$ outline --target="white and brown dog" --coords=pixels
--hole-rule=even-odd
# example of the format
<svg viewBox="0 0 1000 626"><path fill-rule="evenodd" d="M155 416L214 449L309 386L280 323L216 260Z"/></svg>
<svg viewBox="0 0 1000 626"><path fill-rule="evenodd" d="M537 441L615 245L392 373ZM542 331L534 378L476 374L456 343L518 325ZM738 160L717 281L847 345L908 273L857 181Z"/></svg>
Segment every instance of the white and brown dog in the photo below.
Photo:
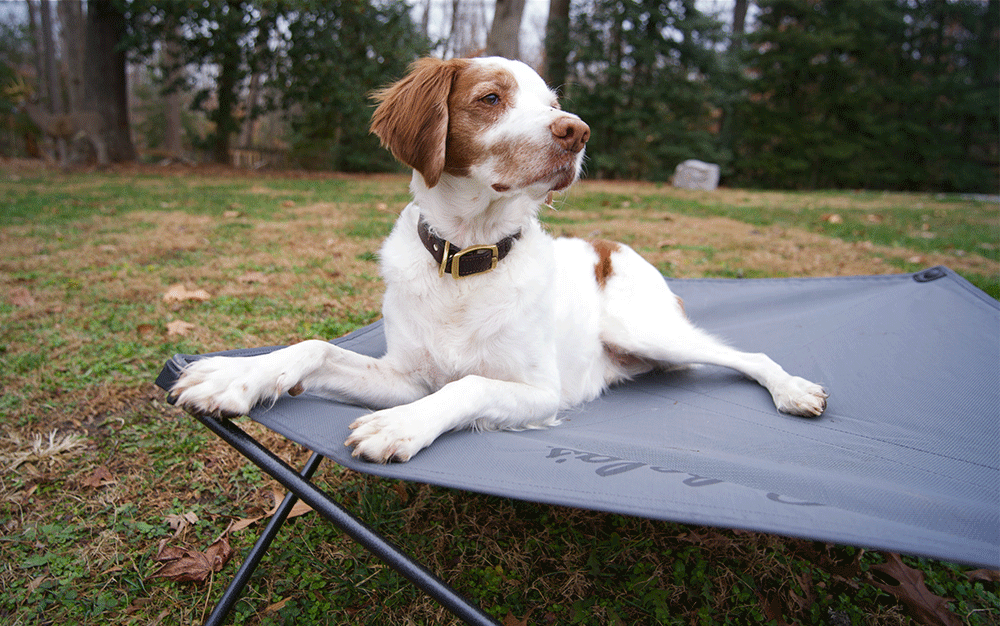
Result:
<svg viewBox="0 0 1000 626"><path fill-rule="evenodd" d="M550 238L538 221L537 212L552 192L566 189L578 178L590 129L579 117L561 110L554 94L528 65L499 58L419 60L404 79L379 92L371 129L400 161L414 169L411 186L414 199L403 211L381 250L381 268L386 288L382 307L388 353L375 360L322 341L306 341L268 354L247 358L212 357L189 364L171 391L178 403L191 411L224 416L244 415L256 404L304 392L379 409L351 423L353 454L377 462L406 461L446 431L467 428L486 430L537 428L558 425L560 410L596 398L606 387L653 369L698 363L732 367L767 387L779 411L812 417L824 412L827 395L821 386L787 373L766 355L738 352L693 326L659 272L628 247L613 242Z"/></svg>

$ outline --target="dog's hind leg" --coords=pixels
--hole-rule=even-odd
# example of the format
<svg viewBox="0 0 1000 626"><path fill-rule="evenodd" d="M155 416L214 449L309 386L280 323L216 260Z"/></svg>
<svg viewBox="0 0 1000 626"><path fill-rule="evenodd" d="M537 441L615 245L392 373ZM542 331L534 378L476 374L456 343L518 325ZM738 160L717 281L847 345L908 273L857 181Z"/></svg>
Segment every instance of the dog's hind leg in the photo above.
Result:
<svg viewBox="0 0 1000 626"><path fill-rule="evenodd" d="M765 354L739 351L695 326L686 316L682 302L668 287L659 272L633 251L623 246L610 257L615 271L607 276L602 295L602 324L601 337L606 349L618 358L637 358L664 367L698 364L723 366L739 371L768 389L778 410L790 414L805 416L818 416L825 410L827 394L821 386L799 377L788 374L782 367Z"/></svg>

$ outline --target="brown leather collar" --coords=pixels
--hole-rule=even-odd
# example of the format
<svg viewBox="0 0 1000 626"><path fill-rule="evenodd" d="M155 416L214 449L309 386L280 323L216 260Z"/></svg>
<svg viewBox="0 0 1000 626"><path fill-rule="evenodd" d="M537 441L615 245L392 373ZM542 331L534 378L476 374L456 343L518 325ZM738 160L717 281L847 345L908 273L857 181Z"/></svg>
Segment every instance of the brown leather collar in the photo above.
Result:
<svg viewBox="0 0 1000 626"><path fill-rule="evenodd" d="M489 272L509 253L515 241L521 237L520 231L503 239L495 244L470 246L464 249L455 248L447 241L432 233L428 224L421 215L418 225L418 233L422 243L439 265L439 276L449 273L456 279L475 274Z"/></svg>

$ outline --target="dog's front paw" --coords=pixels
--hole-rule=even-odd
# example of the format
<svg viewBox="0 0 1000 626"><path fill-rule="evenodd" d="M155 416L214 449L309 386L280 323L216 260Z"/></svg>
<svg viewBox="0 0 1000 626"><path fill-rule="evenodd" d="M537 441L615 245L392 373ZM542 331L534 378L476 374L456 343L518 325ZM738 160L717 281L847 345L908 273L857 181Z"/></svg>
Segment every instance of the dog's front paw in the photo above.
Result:
<svg viewBox="0 0 1000 626"><path fill-rule="evenodd" d="M815 417L820 415L825 411L828 394L821 386L799 377L790 377L776 389L772 391L772 396L778 410L789 414L807 417Z"/></svg>
<svg viewBox="0 0 1000 626"><path fill-rule="evenodd" d="M263 389L259 377L254 374L254 369L250 358L218 357L211 357L196 361L186 366L169 393L177 405L192 413L230 418L248 414L251 408L260 401L269 390Z"/></svg>
<svg viewBox="0 0 1000 626"><path fill-rule="evenodd" d="M351 456L360 457L372 462L380 463L409 461L415 454L434 441L439 433L428 432L424 424L403 407L397 407L376 412L363 416L349 426L353 431L344 444L354 448Z"/></svg>

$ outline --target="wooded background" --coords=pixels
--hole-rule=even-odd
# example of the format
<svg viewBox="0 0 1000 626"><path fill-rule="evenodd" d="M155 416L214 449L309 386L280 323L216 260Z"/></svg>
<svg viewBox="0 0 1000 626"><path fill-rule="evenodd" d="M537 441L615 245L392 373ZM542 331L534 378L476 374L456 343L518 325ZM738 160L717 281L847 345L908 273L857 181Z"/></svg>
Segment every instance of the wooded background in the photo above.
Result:
<svg viewBox="0 0 1000 626"><path fill-rule="evenodd" d="M215 0L21 0L0 6L0 155L38 155L48 142L18 105L28 90L55 115L94 110L103 116L110 161L175 159L346 171L386 171L397 167L367 130L372 108L367 93L400 77L413 59L426 53L446 57L483 53L525 59L562 93L565 108L581 115L591 126L588 177L667 180L678 163L692 157L721 164L725 185L784 188L852 188L997 193L1000 182L1000 0L413 0Z"/></svg>

